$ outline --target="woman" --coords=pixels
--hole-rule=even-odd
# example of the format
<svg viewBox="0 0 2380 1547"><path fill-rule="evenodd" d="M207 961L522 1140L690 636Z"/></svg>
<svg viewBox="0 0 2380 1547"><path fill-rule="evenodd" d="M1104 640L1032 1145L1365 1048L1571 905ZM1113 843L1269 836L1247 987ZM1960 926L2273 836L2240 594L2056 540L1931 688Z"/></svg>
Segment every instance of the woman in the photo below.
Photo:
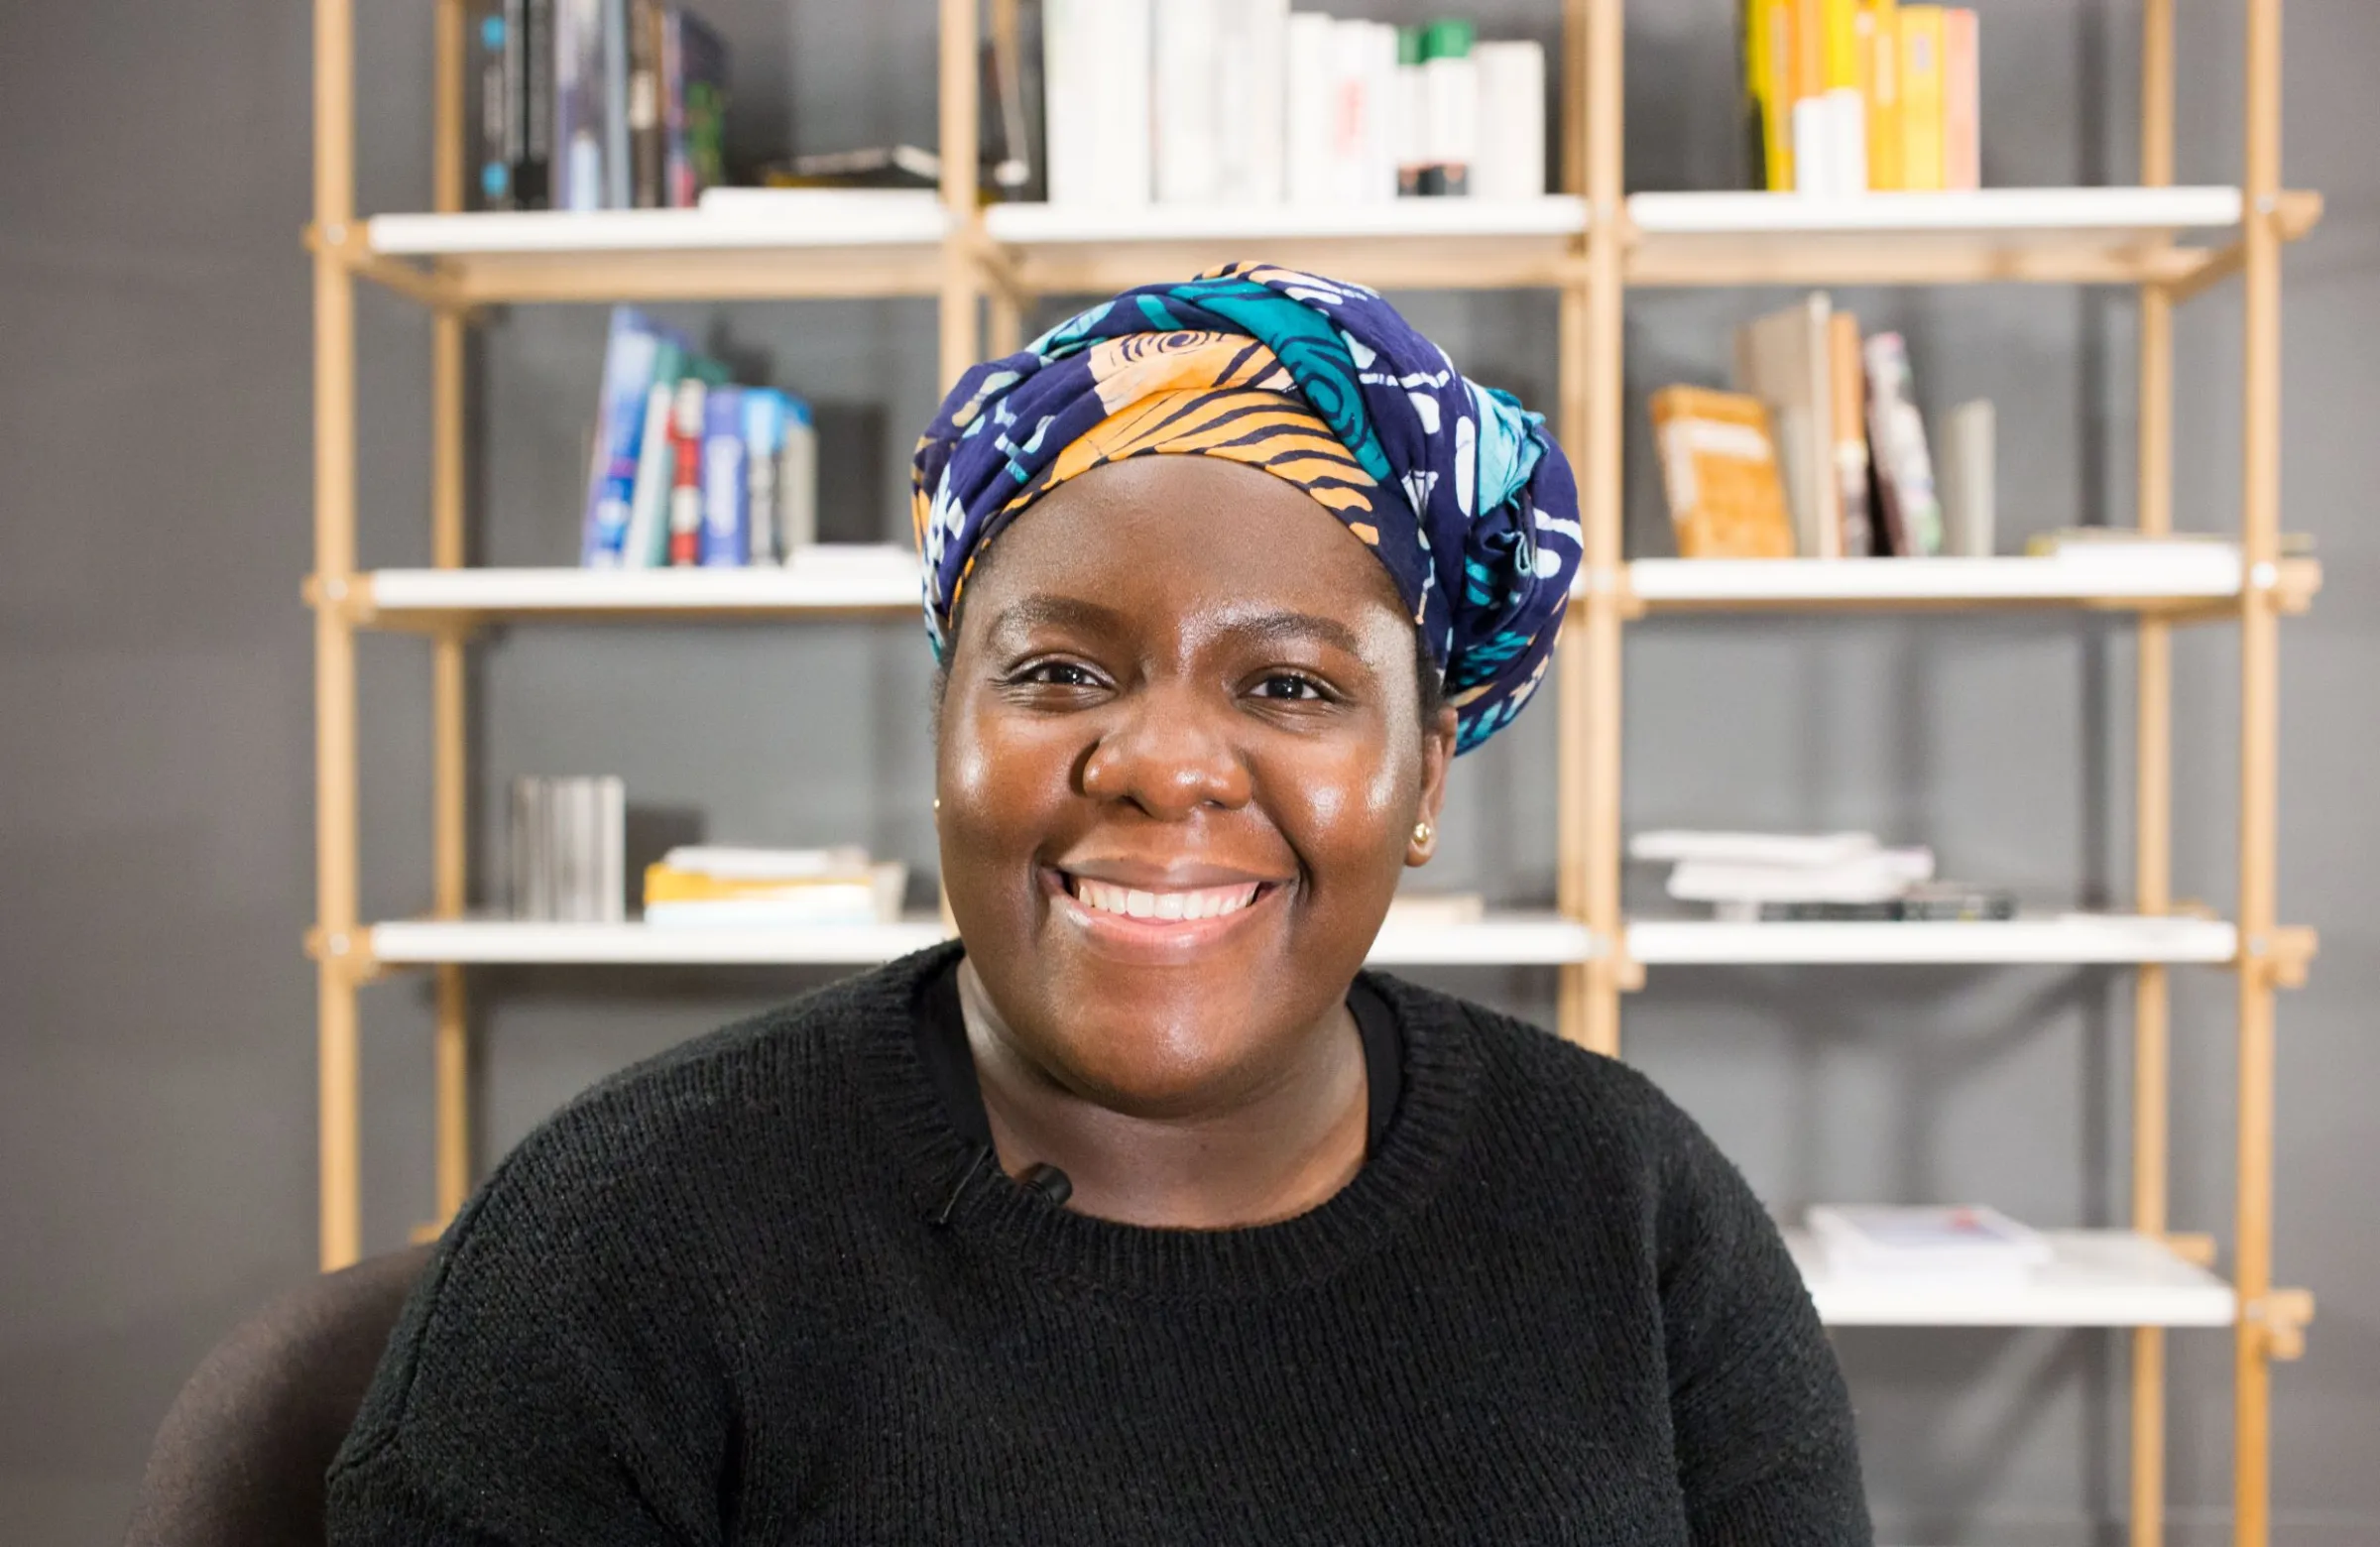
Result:
<svg viewBox="0 0 2380 1547"><path fill-rule="evenodd" d="M1254 265L1124 295L963 379L921 443L915 465L929 631L941 666L936 806L945 883L960 939L673 1052L592 1092L522 1143L458 1220L408 1313L332 1481L336 1543L1865 1542L1867 1531L1844 1387L1778 1234L1732 1168L1642 1077L1488 1011L1359 970L1404 868L1429 860L1450 760L1509 720L1543 671L1579 555L1574 489L1560 452L1511 399L1471 385L1370 291Z"/></svg>

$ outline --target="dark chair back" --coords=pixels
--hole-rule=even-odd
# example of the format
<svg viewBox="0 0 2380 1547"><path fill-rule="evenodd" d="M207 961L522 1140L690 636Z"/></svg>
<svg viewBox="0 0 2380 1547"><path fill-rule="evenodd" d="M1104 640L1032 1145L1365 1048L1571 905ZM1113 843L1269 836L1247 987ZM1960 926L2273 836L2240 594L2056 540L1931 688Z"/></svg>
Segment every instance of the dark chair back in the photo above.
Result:
<svg viewBox="0 0 2380 1547"><path fill-rule="evenodd" d="M365 1260L295 1289L238 1329L211 1352L176 1400L154 1444L126 1547L321 1547L325 1540L325 1474L353 1422L409 1291L434 1249L422 1246Z"/></svg>

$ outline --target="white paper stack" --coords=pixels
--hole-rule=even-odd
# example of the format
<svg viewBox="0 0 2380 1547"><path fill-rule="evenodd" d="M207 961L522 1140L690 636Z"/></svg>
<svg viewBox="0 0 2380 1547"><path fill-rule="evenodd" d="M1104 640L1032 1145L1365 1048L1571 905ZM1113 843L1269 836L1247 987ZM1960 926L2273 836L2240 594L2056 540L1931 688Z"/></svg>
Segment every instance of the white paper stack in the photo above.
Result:
<svg viewBox="0 0 2380 1547"><path fill-rule="evenodd" d="M2042 1235L1985 1206L1936 1207L1822 1206L1808 1209L1806 1222L1835 1273L1896 1282L1953 1281L1963 1285L2021 1284L2054 1253Z"/></svg>
<svg viewBox="0 0 2380 1547"><path fill-rule="evenodd" d="M645 876L645 921L654 926L815 926L883 923L898 920L907 877L906 866L898 862L875 862L857 845L822 849L774 849L683 845L667 852Z"/></svg>
<svg viewBox="0 0 2380 1547"><path fill-rule="evenodd" d="M1673 864L1666 891L1674 899L1715 904L1723 915L1755 911L1763 904L1856 904L1894 901L1934 877L1934 855L1925 847L1885 847L1869 832L1809 835L1661 831L1638 835L1629 846L1632 860Z"/></svg>

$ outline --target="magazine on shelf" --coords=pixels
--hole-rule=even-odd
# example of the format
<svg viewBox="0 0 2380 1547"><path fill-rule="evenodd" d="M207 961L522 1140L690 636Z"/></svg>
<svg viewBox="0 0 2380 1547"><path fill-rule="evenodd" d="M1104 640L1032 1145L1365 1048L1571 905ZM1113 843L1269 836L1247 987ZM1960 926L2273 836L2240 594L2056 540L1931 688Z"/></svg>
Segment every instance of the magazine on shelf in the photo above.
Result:
<svg viewBox="0 0 2380 1547"><path fill-rule="evenodd" d="M1815 1206L1807 1211L1806 1224L1825 1252L1830 1267L1840 1275L1895 1279L1954 1279L1965 1285L1980 1281L2021 1282L2053 1256L2052 1247L2043 1235L1986 1206L1946 1207Z"/></svg>

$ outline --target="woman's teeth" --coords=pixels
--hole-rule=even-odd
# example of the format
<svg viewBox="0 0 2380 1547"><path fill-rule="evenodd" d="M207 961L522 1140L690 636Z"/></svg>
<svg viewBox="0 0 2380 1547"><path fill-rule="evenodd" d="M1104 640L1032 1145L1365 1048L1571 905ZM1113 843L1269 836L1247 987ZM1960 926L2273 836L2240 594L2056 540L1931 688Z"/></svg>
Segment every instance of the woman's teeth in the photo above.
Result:
<svg viewBox="0 0 2380 1547"><path fill-rule="evenodd" d="M1074 894L1086 907L1105 912L1163 921L1200 919L1231 914L1247 906L1259 891L1259 884L1247 884L1228 887L1156 892L1126 888L1084 878L1072 878Z"/></svg>

